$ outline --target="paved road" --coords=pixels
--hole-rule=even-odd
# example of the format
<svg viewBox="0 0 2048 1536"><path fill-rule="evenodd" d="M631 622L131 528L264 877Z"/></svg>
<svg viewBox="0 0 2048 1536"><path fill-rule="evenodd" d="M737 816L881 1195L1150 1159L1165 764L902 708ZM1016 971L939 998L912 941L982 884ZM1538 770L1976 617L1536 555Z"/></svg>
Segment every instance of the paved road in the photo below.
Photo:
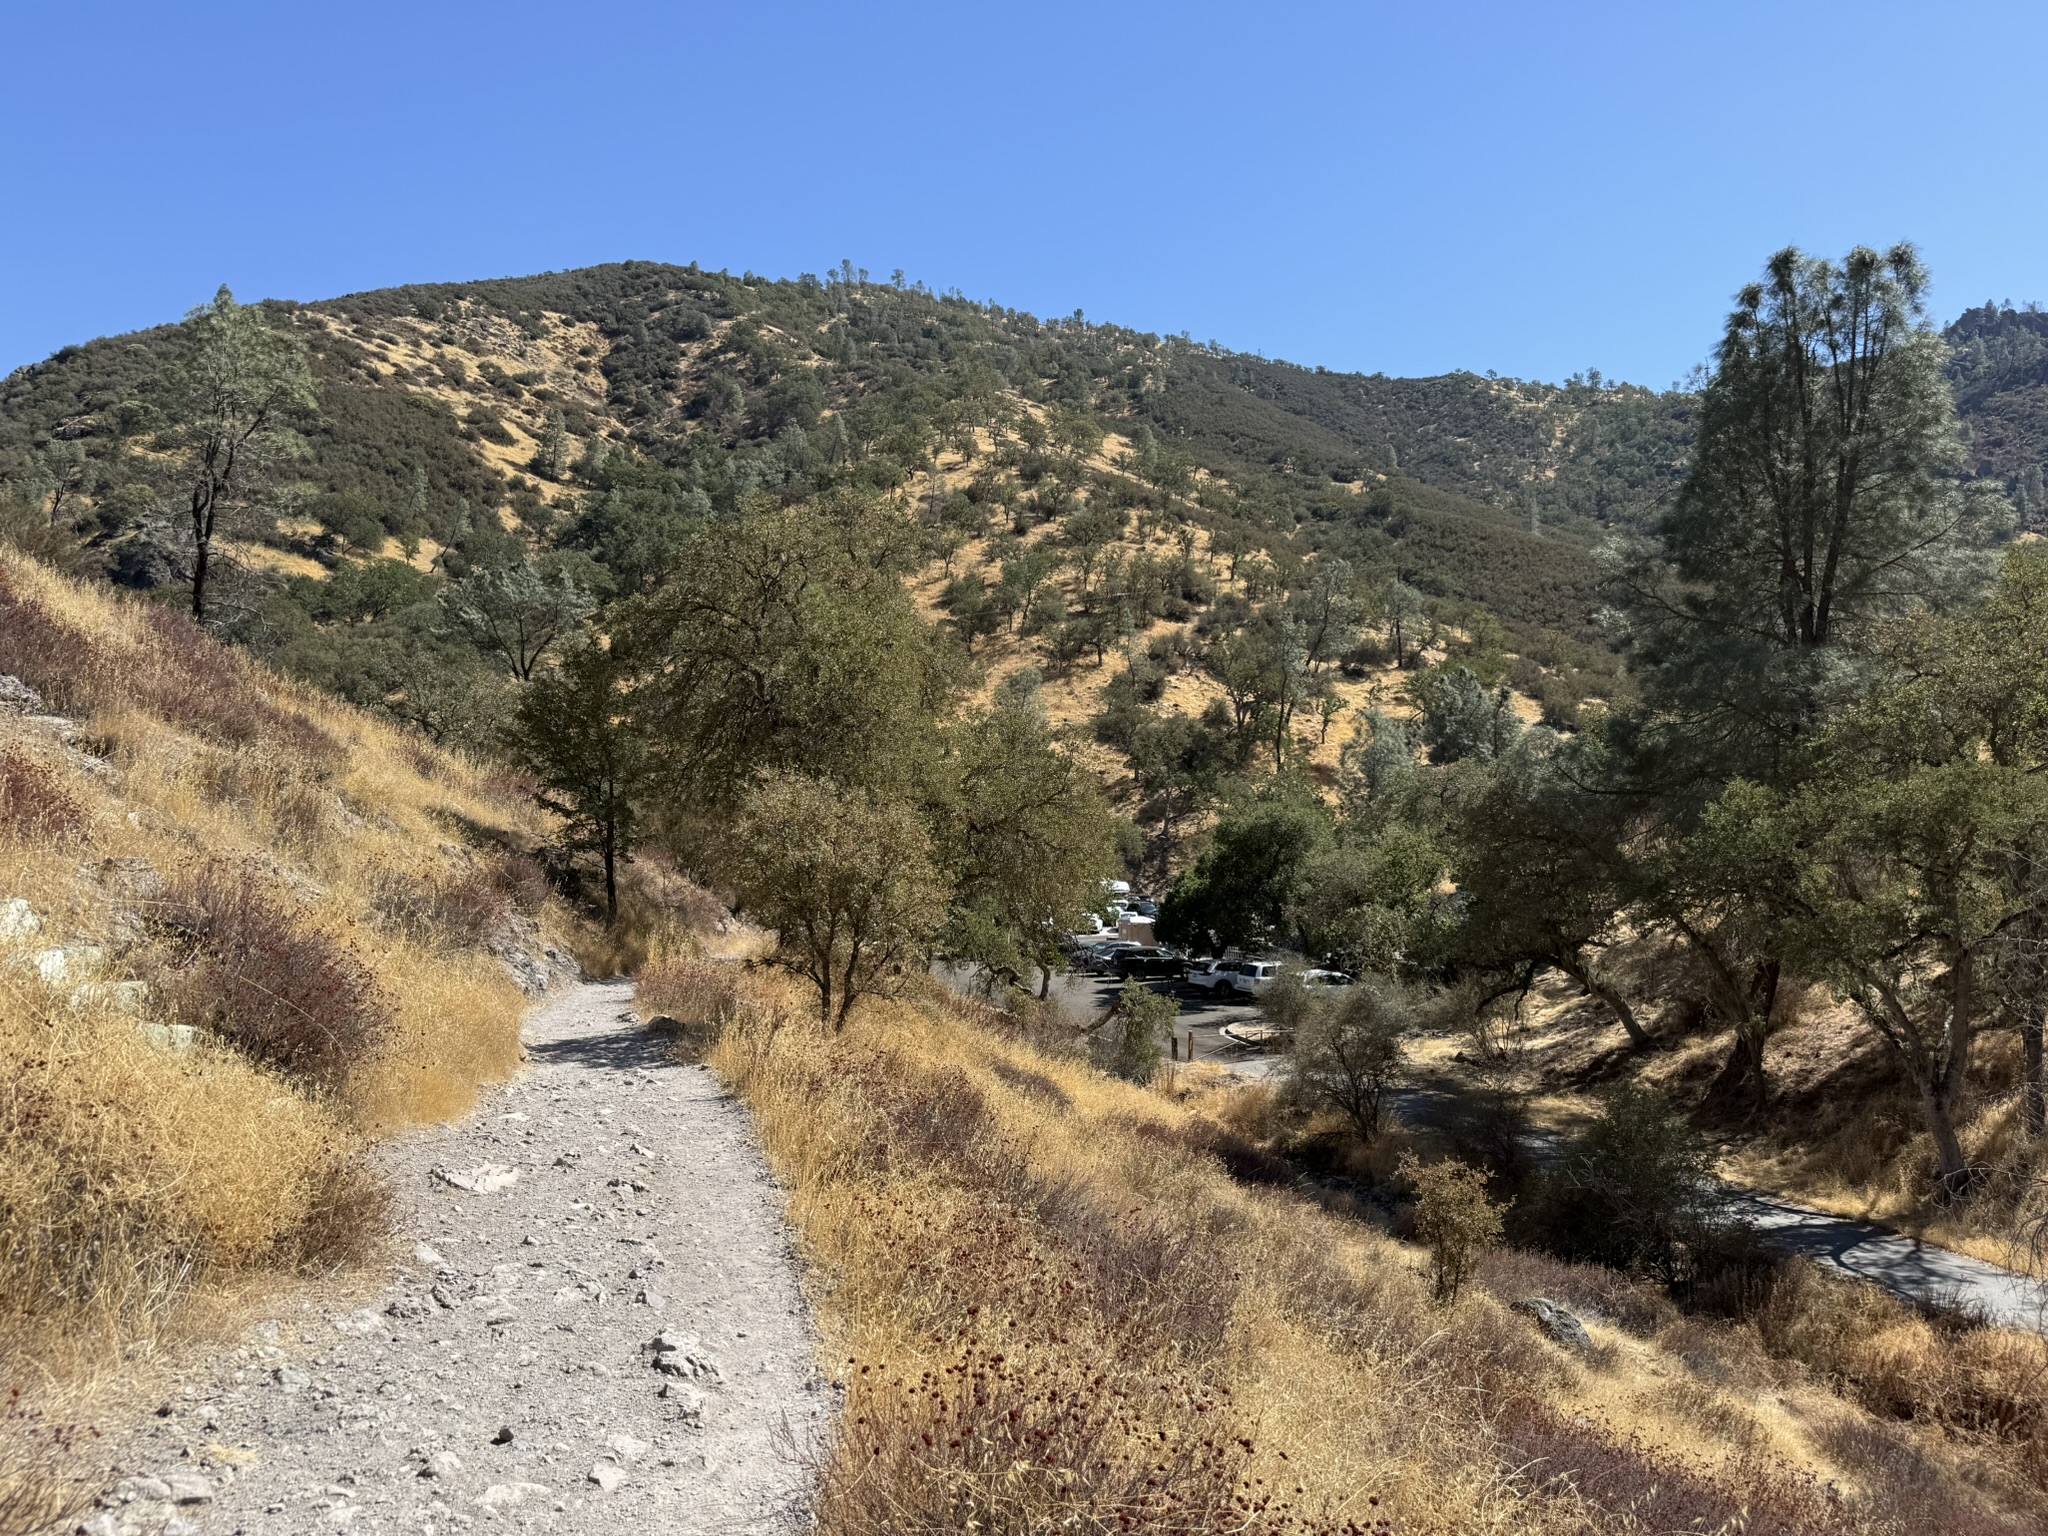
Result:
<svg viewBox="0 0 2048 1536"><path fill-rule="evenodd" d="M1907 1300L1965 1307L2000 1325L2048 1333L2048 1284L1971 1257L1866 1223L1818 1212L1774 1197L1730 1187L1730 1204L1738 1216L1756 1226L1773 1245L1805 1256L1825 1267L1878 1285Z"/></svg>
<svg viewBox="0 0 2048 1536"><path fill-rule="evenodd" d="M1784 1200L1729 1186L1731 1208L1776 1247L1805 1256L1825 1268L1879 1285L1909 1302L1966 1306L1998 1324L2048 1333L2048 1284L1879 1226L1806 1208ZM1270 1077L1280 1059L1274 1054L1249 1051L1222 1038L1222 1025L1258 1017L1255 1005L1178 987L1173 991L1182 1008L1175 1030L1183 1053L1192 1031L1195 1061L1211 1061L1249 1078ZM1055 979L1050 993L1078 1024L1097 1016L1113 1002L1119 983L1113 978L1066 974ZM1414 1124L1441 1116L1451 1105L1451 1094L1435 1086L1399 1088L1393 1095L1395 1112ZM1538 1161L1556 1157L1561 1146L1554 1134L1536 1133L1529 1138ZM968 977L961 972L946 979L963 987Z"/></svg>

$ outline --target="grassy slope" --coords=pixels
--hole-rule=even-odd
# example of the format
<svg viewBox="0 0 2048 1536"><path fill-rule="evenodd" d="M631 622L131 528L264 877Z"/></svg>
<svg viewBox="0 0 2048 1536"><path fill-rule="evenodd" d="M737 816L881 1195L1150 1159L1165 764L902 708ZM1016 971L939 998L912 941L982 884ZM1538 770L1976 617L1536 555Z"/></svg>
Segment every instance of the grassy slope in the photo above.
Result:
<svg viewBox="0 0 2048 1536"><path fill-rule="evenodd" d="M848 1389L843 1437L821 1453L821 1529L830 1536L963 1530L1637 1532L1722 1529L1740 1515L1748 1532L2023 1532L2044 1509L2009 1455L1893 1427L1828 1389L1822 1373L1768 1358L1755 1329L1687 1319L1615 1276L1504 1254L1455 1306L1434 1305L1419 1252L1290 1190L1252 1143L1264 1100L1187 1081L1140 1091L1030 1045L1001 1017L938 990L868 1007L840 1037L818 1032L799 997L760 973L678 982L685 965L643 977L643 1004L674 1012L721 991L731 1024L712 1062L753 1109L790 1201L826 1329L829 1367ZM1588 1359L1553 1348L1502 1303L1541 1291L1605 1314ZM1928 1380L1941 1346L1924 1325L1889 1313L1857 1346L1890 1365L1889 1381ZM1798 1327L1838 1326L1848 1299L1807 1297ZM2025 1378L2025 1342L2002 1379Z"/></svg>
<svg viewBox="0 0 2048 1536"><path fill-rule="evenodd" d="M25 899L43 927L0 944L0 1391L51 1372L71 1382L189 1330L215 1299L257 1280L353 1257L376 1239L380 1196L358 1161L367 1140L402 1126L461 1114L479 1088L516 1068L523 995L483 944L562 920L516 855L546 834L539 817L469 764L428 748L390 725L273 677L169 615L0 553L0 671L23 678L79 727L75 736L0 708L0 900ZM154 1044L141 1025L201 1017L204 978L232 969L237 985L292 999L296 980L265 967L314 960L368 981L358 1009L307 1023L361 1034L343 1054L345 1069L314 1080L288 1066L261 1063L203 1028L189 1051ZM197 957L173 931L195 889L242 892L276 950ZM45 947L102 950L100 966L49 985L31 962ZM104 984L128 979L150 987L138 1020Z"/></svg>

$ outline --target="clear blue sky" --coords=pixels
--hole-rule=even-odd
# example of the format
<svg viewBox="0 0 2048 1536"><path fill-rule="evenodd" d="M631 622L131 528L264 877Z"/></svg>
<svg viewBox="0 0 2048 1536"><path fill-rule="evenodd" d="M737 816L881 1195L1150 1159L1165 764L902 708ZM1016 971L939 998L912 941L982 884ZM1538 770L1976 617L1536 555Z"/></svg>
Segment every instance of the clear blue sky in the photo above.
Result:
<svg viewBox="0 0 2048 1536"><path fill-rule="evenodd" d="M2048 124L2033 77L2048 46L2048 8L2035 4L1673 4L827 5L219 4L0 2L0 372L74 341L171 319L227 281L241 297L312 298L411 281L471 279L642 257L794 277L840 259L1050 315L1073 312L1334 368L1421 375L1460 367L1553 379L1584 368L1662 386L1707 356L1730 294L1785 242L1827 252L1912 238L1933 266L1940 317L1987 299L2048 299Z"/></svg>

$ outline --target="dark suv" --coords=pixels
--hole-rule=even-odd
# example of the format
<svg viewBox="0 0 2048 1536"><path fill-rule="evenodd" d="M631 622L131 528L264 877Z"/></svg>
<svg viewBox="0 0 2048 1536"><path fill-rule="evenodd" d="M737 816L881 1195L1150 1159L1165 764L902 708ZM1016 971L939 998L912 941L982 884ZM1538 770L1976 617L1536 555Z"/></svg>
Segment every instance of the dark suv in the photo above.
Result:
<svg viewBox="0 0 2048 1536"><path fill-rule="evenodd" d="M1172 949L1154 946L1143 946L1123 951L1115 957L1113 962L1117 976L1125 979L1154 980L1180 980L1186 975L1187 961L1184 955Z"/></svg>

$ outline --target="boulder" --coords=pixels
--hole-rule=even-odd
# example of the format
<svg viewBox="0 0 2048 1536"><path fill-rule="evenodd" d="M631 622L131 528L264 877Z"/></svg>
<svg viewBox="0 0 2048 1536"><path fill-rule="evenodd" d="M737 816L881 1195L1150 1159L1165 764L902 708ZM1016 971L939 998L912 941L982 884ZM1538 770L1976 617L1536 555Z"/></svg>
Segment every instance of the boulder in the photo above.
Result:
<svg viewBox="0 0 2048 1536"><path fill-rule="evenodd" d="M44 984L52 987L83 984L104 963L105 953L98 945L52 946L37 952L31 959Z"/></svg>
<svg viewBox="0 0 2048 1536"><path fill-rule="evenodd" d="M189 1050L195 1044L196 1034L194 1026L181 1024L167 1024L145 1020L138 1022L137 1029L145 1039L158 1048L174 1051Z"/></svg>
<svg viewBox="0 0 2048 1536"><path fill-rule="evenodd" d="M1543 1297L1531 1297L1514 1304L1514 1309L1532 1318L1542 1332L1554 1342L1580 1353L1591 1353L1593 1343L1584 1325L1577 1316L1551 1299Z"/></svg>
<svg viewBox="0 0 2048 1536"><path fill-rule="evenodd" d="M19 940L31 938L41 931L42 922L28 901L20 896L0 901L0 940Z"/></svg>
<svg viewBox="0 0 2048 1536"><path fill-rule="evenodd" d="M655 1369L662 1374L715 1383L723 1383L723 1372L716 1360L703 1352L700 1339L695 1335L666 1332L657 1335L646 1347Z"/></svg>

